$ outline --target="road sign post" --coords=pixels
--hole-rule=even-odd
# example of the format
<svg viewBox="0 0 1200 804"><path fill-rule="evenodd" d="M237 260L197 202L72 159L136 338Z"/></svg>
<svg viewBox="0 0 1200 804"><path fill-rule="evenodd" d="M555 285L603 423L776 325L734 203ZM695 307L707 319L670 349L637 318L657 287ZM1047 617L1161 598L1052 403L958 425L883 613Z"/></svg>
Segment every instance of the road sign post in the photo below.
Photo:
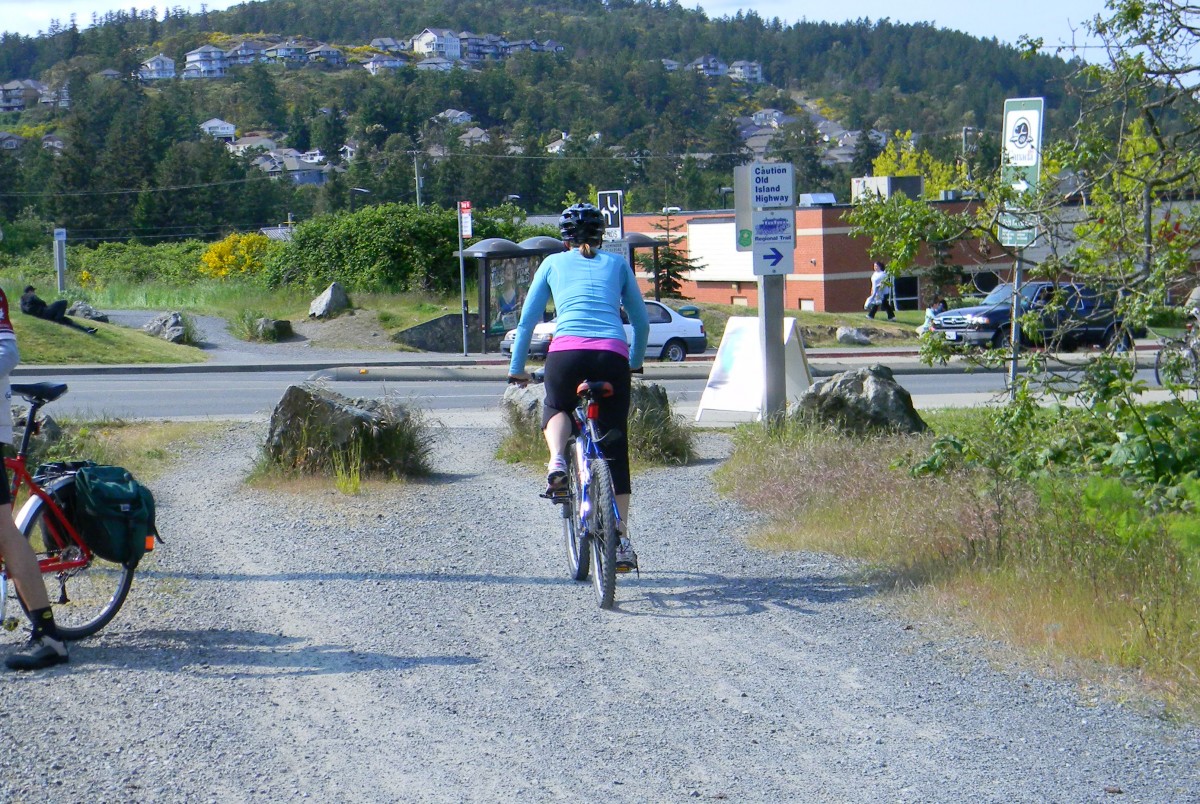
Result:
<svg viewBox="0 0 1200 804"><path fill-rule="evenodd" d="M1040 179L1042 130L1044 98L1006 99L1004 106L1002 181L1013 188L1021 198L1036 194ZM1010 380L1010 397L1015 399L1018 362L1021 338L1019 321L1024 249L1034 242L1038 235L1037 221L1024 212L1011 212L1002 210L998 217L998 237L1002 245L1018 249L1014 268L1011 325L1011 360L1008 368Z"/></svg>
<svg viewBox="0 0 1200 804"><path fill-rule="evenodd" d="M1022 198L1036 193L1040 178L1042 129L1044 102L1042 98L1006 99L1004 106L1004 147L1001 174L1002 182L1012 187ZM1036 223L1020 211L1004 211L1000 213L998 236L1002 245L1017 248L1026 248L1036 239L1038 232Z"/></svg>
<svg viewBox="0 0 1200 804"><path fill-rule="evenodd" d="M56 271L57 287L59 294L66 291L66 250L67 230L63 228L55 228L53 232L53 255Z"/></svg>
<svg viewBox="0 0 1200 804"><path fill-rule="evenodd" d="M459 230L458 245L460 268L460 285L462 316L463 355L468 356L468 306L465 291L465 266L463 253L464 247L464 238L472 237L472 209L470 201L460 201L458 205L459 219ZM486 330L483 336L486 345Z"/></svg>
<svg viewBox="0 0 1200 804"><path fill-rule="evenodd" d="M783 320L785 275L794 272L795 224L794 171L791 163L754 163L735 168L735 197L736 245L739 251L753 251L753 272L758 278L760 334L764 365L763 418L775 418L784 412L786 385L783 332Z"/></svg>

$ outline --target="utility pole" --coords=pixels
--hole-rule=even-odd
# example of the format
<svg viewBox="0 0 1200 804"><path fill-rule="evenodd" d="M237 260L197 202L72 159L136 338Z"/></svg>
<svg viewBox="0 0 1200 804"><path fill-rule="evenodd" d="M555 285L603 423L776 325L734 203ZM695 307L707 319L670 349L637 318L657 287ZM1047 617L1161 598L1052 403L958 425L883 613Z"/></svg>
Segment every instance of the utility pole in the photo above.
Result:
<svg viewBox="0 0 1200 804"><path fill-rule="evenodd" d="M419 151L414 151L412 153L414 165L415 191L416 205L418 209L421 207L421 178L419 166Z"/></svg>

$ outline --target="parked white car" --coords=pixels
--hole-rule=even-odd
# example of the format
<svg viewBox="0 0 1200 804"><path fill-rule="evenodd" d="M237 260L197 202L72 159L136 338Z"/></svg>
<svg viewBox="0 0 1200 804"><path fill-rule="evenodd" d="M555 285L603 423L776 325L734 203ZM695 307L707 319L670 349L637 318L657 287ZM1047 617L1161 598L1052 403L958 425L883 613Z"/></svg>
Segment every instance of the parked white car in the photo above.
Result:
<svg viewBox="0 0 1200 804"><path fill-rule="evenodd" d="M699 318L688 317L659 302L647 301L646 305L649 322L649 331L646 355L668 361L677 362L683 361L687 355L703 353L707 348L707 338L703 324ZM555 321L535 324L529 351L530 357L544 357L554 336ZM516 329L507 331L499 346L502 353L509 356L516 333ZM632 340L632 328L622 310L627 342Z"/></svg>

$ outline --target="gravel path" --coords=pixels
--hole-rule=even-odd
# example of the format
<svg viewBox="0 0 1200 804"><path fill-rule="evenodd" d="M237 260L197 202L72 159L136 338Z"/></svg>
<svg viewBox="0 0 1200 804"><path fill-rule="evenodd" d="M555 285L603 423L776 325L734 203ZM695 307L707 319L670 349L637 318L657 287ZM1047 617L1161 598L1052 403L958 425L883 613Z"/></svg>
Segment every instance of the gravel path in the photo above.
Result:
<svg viewBox="0 0 1200 804"><path fill-rule="evenodd" d="M0 675L0 801L267 801L300 798L346 801L675 801L824 802L1199 801L1200 732L1125 710L1071 684L1043 678L997 659L986 643L946 636L935 627L899 621L832 560L812 555L771 555L744 547L754 517L711 492L710 474L729 448L722 434L700 434L702 462L688 468L653 471L636 479L633 528L645 572L620 579L616 612L598 611L589 586L568 581L551 508L536 497L537 479L529 470L493 461L498 430L454 426L439 429L433 479L372 489L358 497L249 490L240 482L265 434L265 424L243 422L154 485L167 544L146 561L122 614L98 637L75 645L71 664L33 675Z"/></svg>

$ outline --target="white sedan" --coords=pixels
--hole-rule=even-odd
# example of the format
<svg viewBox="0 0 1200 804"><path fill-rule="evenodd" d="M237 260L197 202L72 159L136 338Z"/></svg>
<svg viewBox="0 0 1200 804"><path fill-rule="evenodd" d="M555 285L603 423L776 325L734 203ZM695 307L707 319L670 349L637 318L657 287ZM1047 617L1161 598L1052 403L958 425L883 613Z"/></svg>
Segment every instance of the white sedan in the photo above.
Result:
<svg viewBox="0 0 1200 804"><path fill-rule="evenodd" d="M649 323L649 333L646 353L648 357L657 355L663 360L678 362L683 361L688 354L703 353L707 348L707 337L701 319L684 316L666 305L653 301L647 301L646 306ZM535 324L529 351L530 357L544 357L554 336L555 321ZM503 354L510 355L516 329L507 332L501 342L500 349ZM632 340L632 328L622 310L627 342Z"/></svg>

